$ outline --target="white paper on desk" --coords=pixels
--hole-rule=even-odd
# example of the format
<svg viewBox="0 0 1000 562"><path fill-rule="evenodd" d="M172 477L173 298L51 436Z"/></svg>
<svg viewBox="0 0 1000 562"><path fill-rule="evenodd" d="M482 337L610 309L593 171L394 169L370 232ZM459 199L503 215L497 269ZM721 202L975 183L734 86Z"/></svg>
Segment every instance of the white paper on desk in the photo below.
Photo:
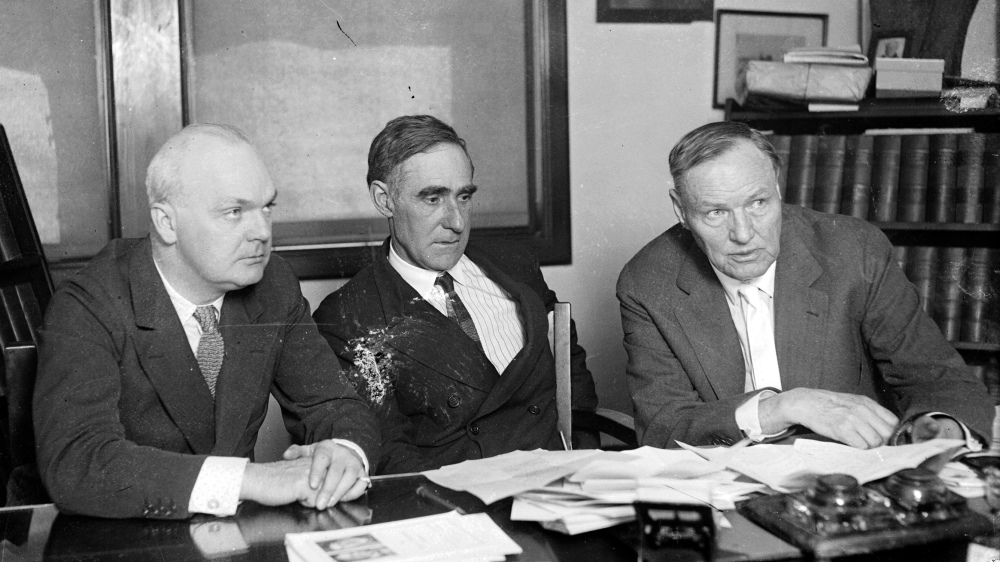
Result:
<svg viewBox="0 0 1000 562"><path fill-rule="evenodd" d="M731 451L725 448L699 449L679 442L683 447L765 484L780 492L800 490L810 485L817 475L841 473L853 476L862 484L885 477L905 468L913 468L932 456L963 445L961 440L937 439L921 443L896 446L885 446L866 450L854 448L843 444L804 439L799 439L792 445L758 445Z"/></svg>
<svg viewBox="0 0 1000 562"><path fill-rule="evenodd" d="M539 488L575 472L594 459L618 457L624 459L632 459L627 454L594 450L564 451L516 451L494 457L463 462L422 473L429 479L439 485L455 490L470 492L487 505L530 489Z"/></svg>
<svg viewBox="0 0 1000 562"><path fill-rule="evenodd" d="M608 457L592 460L584 467L569 477L570 481L581 482L599 479L623 479L659 476L682 479L700 477L724 470L724 465L710 461L690 451L678 449L661 449L645 446L628 452L628 456Z"/></svg>
<svg viewBox="0 0 1000 562"><path fill-rule="evenodd" d="M520 554L523 550L511 539L484 513L461 516L454 511L443 514L341 530L287 534L285 540L286 546L305 562L324 562L354 560L428 561L449 560L504 560L507 554Z"/></svg>

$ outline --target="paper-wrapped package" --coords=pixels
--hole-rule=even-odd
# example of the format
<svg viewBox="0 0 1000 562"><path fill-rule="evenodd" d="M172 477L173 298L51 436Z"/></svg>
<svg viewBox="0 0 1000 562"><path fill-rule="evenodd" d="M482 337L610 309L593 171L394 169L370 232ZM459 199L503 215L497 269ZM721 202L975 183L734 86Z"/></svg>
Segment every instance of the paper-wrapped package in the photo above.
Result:
<svg viewBox="0 0 1000 562"><path fill-rule="evenodd" d="M761 61L749 61L746 76L746 85L748 93L806 102L857 102L863 99L871 77L871 69L867 66L848 66L825 64L790 63Z"/></svg>

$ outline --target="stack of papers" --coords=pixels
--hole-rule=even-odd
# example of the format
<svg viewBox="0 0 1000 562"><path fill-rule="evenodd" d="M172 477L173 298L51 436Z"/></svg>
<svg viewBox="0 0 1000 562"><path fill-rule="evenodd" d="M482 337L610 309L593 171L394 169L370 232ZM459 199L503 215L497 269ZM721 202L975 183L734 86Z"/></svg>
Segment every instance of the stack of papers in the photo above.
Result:
<svg viewBox="0 0 1000 562"><path fill-rule="evenodd" d="M783 62L788 63L831 64L846 66L868 66L868 58L862 52L859 45L837 48L830 47L793 49L784 54Z"/></svg>
<svg viewBox="0 0 1000 562"><path fill-rule="evenodd" d="M522 548L504 533L486 514L460 515L454 511L443 514L341 530L288 534L285 539L287 555L290 562L342 562L362 560L390 560L394 562L429 561L504 561L507 555L521 554Z"/></svg>

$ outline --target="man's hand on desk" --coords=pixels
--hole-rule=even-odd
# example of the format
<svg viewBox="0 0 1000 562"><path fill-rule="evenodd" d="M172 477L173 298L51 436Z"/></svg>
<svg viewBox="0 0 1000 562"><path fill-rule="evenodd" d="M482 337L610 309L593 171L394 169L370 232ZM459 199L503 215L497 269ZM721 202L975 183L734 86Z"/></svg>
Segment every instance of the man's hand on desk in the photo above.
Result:
<svg viewBox="0 0 1000 562"><path fill-rule="evenodd" d="M857 448L871 448L885 444L899 423L897 417L874 401L863 396L813 389L797 388L762 398L759 403L758 416L763 434L775 434L793 425L802 425L819 434Z"/></svg>
<svg viewBox="0 0 1000 562"><path fill-rule="evenodd" d="M363 464L357 454L348 448L327 440L305 446L292 445L283 455L286 460L269 463L248 463L240 493L240 500L250 500L266 505L283 505L297 501L304 506L324 509L341 501L350 501L361 496L368 486Z"/></svg>

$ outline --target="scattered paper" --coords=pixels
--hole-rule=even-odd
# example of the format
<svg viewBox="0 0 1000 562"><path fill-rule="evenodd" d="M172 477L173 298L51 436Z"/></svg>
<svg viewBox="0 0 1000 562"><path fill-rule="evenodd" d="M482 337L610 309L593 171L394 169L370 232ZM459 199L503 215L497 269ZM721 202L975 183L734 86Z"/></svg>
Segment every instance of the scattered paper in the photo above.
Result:
<svg viewBox="0 0 1000 562"><path fill-rule="evenodd" d="M853 476L862 484L888 476L902 469L915 467L928 458L963 445L961 440L937 439L921 443L897 446L885 446L866 450L854 448L843 444L804 439L799 439L792 445L758 445L741 449L732 454L726 448L702 449L679 443L684 448L765 484L778 492L788 492L803 489L812 483L817 475L840 473Z"/></svg>

